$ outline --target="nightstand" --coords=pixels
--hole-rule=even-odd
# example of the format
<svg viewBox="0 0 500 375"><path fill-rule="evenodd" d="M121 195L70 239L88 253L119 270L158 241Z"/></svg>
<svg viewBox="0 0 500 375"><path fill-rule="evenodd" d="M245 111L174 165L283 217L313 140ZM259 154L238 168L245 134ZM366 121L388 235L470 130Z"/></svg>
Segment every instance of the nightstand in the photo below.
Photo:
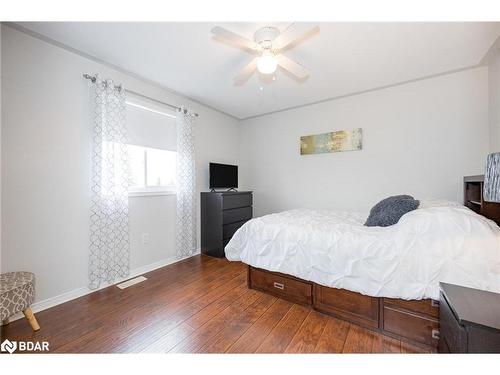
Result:
<svg viewBox="0 0 500 375"><path fill-rule="evenodd" d="M439 329L440 333L439 348L439 353L500 353L500 294L440 282L440 296Z"/></svg>

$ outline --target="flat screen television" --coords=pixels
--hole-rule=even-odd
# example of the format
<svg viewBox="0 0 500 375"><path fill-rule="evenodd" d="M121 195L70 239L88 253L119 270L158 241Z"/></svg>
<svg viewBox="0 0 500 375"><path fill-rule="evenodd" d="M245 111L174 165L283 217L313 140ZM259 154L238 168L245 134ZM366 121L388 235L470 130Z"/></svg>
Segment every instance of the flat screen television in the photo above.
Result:
<svg viewBox="0 0 500 375"><path fill-rule="evenodd" d="M210 189L223 188L238 188L238 168L236 165L232 165L213 163L209 163L209 179Z"/></svg>

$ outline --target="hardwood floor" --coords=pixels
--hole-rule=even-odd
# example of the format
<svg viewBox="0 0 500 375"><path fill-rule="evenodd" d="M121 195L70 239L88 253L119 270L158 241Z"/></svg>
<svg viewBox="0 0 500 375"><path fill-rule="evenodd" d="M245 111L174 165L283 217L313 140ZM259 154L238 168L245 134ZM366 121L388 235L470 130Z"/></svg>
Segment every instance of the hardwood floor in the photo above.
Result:
<svg viewBox="0 0 500 375"><path fill-rule="evenodd" d="M112 286L35 314L41 327L40 331L34 333L25 319L15 321L1 328L1 339L29 341L49 341L50 352L65 353L170 352L185 353L360 353L421 353L422 349L345 322L315 311L308 307L299 305L247 288L246 283L246 265L203 256L197 256L145 274L148 280L123 290Z"/></svg>

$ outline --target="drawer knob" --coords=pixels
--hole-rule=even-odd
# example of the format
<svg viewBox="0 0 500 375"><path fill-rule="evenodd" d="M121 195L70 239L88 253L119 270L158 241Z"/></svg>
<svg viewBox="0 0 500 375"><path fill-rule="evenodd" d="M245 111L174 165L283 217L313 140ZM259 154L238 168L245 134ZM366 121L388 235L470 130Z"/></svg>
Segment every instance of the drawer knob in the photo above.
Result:
<svg viewBox="0 0 500 375"><path fill-rule="evenodd" d="M274 282L274 287L281 290L284 290L284 284L276 282Z"/></svg>
<svg viewBox="0 0 500 375"><path fill-rule="evenodd" d="M431 306L434 307L439 307L439 301L431 299Z"/></svg>
<svg viewBox="0 0 500 375"><path fill-rule="evenodd" d="M435 339L439 339L439 332L440 334L439 330L435 329L433 329L432 332L432 338Z"/></svg>

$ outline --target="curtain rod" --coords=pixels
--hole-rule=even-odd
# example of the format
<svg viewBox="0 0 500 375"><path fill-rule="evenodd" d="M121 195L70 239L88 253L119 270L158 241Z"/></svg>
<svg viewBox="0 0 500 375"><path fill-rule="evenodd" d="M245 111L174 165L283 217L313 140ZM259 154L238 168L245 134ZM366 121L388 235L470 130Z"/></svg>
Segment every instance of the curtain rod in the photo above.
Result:
<svg viewBox="0 0 500 375"><path fill-rule="evenodd" d="M139 93L131 90L125 89L125 91L130 93L158 103L169 107L178 110L182 110L182 108L172 104L166 103ZM96 77L88 74L83 74L84 78L94 82L96 81ZM190 112L189 111L185 109L184 110L185 115L186 114ZM198 118L198 113L191 113ZM121 86L115 86L115 88L119 88Z"/></svg>

